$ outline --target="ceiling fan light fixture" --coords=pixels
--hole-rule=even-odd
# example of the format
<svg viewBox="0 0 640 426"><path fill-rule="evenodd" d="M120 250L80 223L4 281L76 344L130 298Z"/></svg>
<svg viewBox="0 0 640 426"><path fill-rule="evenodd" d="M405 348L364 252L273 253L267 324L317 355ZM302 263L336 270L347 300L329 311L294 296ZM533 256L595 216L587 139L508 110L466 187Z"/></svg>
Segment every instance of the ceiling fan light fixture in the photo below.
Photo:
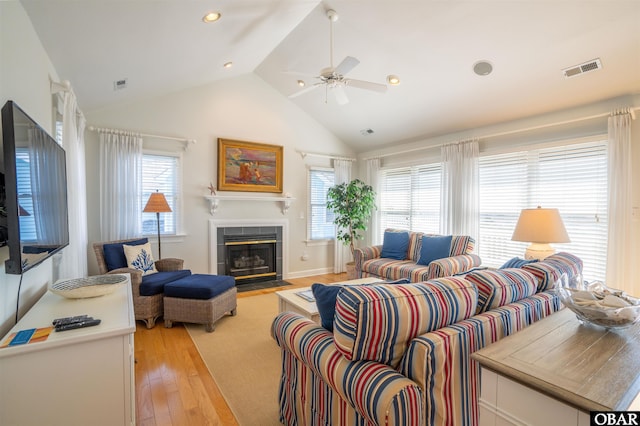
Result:
<svg viewBox="0 0 640 426"><path fill-rule="evenodd" d="M233 66L233 62L231 61L224 63L223 66L225 68L231 68Z"/></svg>
<svg viewBox="0 0 640 426"><path fill-rule="evenodd" d="M297 85L301 87L304 87L306 85L305 81L301 80L297 80Z"/></svg>
<svg viewBox="0 0 640 426"><path fill-rule="evenodd" d="M205 23L211 23L217 21L221 18L221 13L219 12L209 12L203 16L202 21Z"/></svg>
<svg viewBox="0 0 640 426"><path fill-rule="evenodd" d="M387 82L391 85L399 85L400 83L400 79L398 76L394 75L388 75L387 78Z"/></svg>

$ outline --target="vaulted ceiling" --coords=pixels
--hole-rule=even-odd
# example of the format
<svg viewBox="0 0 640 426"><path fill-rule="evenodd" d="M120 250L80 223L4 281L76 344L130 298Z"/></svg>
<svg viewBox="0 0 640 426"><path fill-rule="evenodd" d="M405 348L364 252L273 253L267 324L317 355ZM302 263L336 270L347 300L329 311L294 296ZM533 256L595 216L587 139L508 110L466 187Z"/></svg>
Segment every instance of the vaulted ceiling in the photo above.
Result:
<svg viewBox="0 0 640 426"><path fill-rule="evenodd" d="M342 89L349 102L343 105L336 102L335 89L323 85L291 100L358 152L582 105L627 94L640 94L640 0L448 0L323 0L156 0L21 0L60 77L71 81L82 108L87 111L125 101L158 95L252 72L287 97L301 90L298 79L311 87L324 68L337 65L348 55L360 61L345 77L385 84L388 75L399 76L401 83L380 93L349 85ZM602 68L569 78L564 77L563 70L599 58ZM325 11L335 9L339 18L333 25L333 59L330 55L330 22ZM493 71L487 75L474 74L474 65L481 60L490 63ZM201 17L209 11L219 11L223 16L215 23L204 24ZM126 79L126 88L115 90L114 83ZM231 68L222 67L226 62L234 62Z"/></svg>

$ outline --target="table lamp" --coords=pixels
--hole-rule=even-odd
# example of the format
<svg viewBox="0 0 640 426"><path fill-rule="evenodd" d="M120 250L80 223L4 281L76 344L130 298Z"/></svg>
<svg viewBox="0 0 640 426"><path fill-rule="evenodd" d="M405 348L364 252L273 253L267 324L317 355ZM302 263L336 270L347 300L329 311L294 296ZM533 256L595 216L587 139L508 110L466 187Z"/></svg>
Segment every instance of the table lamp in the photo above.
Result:
<svg viewBox="0 0 640 426"><path fill-rule="evenodd" d="M534 209L523 209L520 214L519 218L512 236L513 241L531 242L531 245L525 250L525 259L537 259L541 260L553 254L555 250L549 243L565 243L570 242L569 238L560 215L558 209L548 208L542 208L539 206Z"/></svg>
<svg viewBox="0 0 640 426"><path fill-rule="evenodd" d="M151 194L142 212L147 212L156 213L157 217L157 224L158 246L158 259L161 259L161 246L160 233L159 214L165 212L172 212L172 211L163 193L159 193L158 190L156 192Z"/></svg>

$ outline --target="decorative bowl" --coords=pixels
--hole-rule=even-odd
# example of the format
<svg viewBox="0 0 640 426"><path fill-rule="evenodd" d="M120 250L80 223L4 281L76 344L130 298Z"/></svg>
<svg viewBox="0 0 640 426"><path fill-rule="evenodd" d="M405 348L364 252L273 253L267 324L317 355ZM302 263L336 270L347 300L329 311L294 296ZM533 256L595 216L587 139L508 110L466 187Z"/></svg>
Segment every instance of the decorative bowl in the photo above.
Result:
<svg viewBox="0 0 640 426"><path fill-rule="evenodd" d="M72 299L97 297L112 293L120 286L124 284L127 280L126 275L116 274L107 274L75 279L63 280L56 282L49 287L50 291L63 297Z"/></svg>
<svg viewBox="0 0 640 426"><path fill-rule="evenodd" d="M569 309L574 312L579 320L607 328L626 328L637 322L640 318L640 299L632 297L620 290L607 287L604 283L597 281L589 283L583 280L581 274L569 279L564 273L555 286L557 294L564 305Z"/></svg>

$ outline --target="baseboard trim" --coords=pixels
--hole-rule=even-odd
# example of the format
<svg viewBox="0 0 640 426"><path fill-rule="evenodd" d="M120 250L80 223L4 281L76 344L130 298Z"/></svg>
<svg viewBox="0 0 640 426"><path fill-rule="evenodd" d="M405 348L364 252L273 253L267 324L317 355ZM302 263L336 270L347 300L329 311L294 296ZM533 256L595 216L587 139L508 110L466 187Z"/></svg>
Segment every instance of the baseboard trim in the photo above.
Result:
<svg viewBox="0 0 640 426"><path fill-rule="evenodd" d="M328 274L333 273L333 267L325 267L327 268L322 268L311 270L302 271L290 272L284 276L284 279L291 278L291 279L296 278L301 278L310 276Z"/></svg>

